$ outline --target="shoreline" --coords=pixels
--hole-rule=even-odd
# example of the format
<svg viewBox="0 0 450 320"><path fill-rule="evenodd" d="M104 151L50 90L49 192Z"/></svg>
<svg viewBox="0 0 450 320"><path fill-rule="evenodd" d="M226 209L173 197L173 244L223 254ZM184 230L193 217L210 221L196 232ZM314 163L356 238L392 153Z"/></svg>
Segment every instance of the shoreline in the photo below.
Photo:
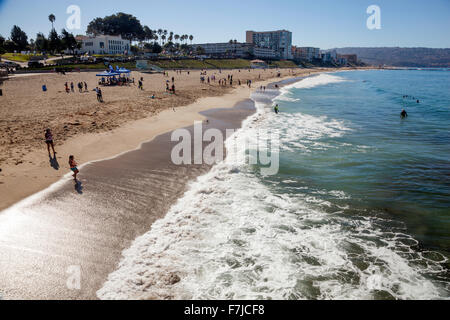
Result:
<svg viewBox="0 0 450 320"><path fill-rule="evenodd" d="M8 165L2 167L0 186L0 214L6 209L51 186L70 174L64 159L68 158L69 153L75 155L81 167L86 164L116 157L124 153L139 149L143 143L151 141L156 137L167 132L190 125L195 121L200 121L206 118L199 113L210 109L225 108L232 108L235 104L248 98L253 90L262 85L296 78L331 71L329 70L300 69L305 71L303 75L292 75L255 82L253 88L242 86L233 89L229 92L219 96L203 97L188 105L177 107L175 112L171 109L166 109L156 114L137 120L129 122L111 131L82 134L68 139L61 145L56 145L58 158L62 159L60 165L61 169L56 171L45 162L45 166L30 164L30 159L41 158L47 155L44 145L41 150L34 150L25 156L20 166Z"/></svg>
<svg viewBox="0 0 450 320"><path fill-rule="evenodd" d="M100 289L110 273L116 269L124 250L128 248L135 239L149 230L155 221L163 217L169 209L184 193L195 178L208 172L212 166L207 164L197 165L176 165L171 162L171 151L178 142L171 142L171 130L148 142L142 143L139 149L122 153L111 158L84 164L80 178L81 186L75 185L69 177L61 179L50 187L14 205L0 214L0 275L0 294L6 299L85 300L98 299L96 292ZM203 122L203 130L214 128L221 130L224 135L226 129L239 129L243 120L256 111L252 100L247 99L230 108L214 108L203 112L208 122ZM78 268L81 278L79 290L68 287L67 282L71 268ZM183 127L190 132L193 139L193 125ZM15 272L21 270L20 274Z"/></svg>

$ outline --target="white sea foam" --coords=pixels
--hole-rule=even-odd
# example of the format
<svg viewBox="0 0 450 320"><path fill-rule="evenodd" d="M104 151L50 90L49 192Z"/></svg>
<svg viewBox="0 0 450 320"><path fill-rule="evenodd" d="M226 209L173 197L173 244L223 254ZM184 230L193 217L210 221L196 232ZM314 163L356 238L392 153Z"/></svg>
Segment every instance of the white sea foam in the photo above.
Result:
<svg viewBox="0 0 450 320"><path fill-rule="evenodd" d="M294 88L299 89L306 89L313 88L319 86L337 83L350 81L346 79L333 74L325 73L321 73L321 74L307 78L289 85L285 86L281 89L281 92L284 93Z"/></svg>
<svg viewBox="0 0 450 320"><path fill-rule="evenodd" d="M301 99L293 96L292 90L293 88L300 89L305 89L330 84L349 81L345 79L331 74L323 73L316 76L310 77L307 78L289 85L284 86L280 90L280 94L273 100L278 101L297 102Z"/></svg>
<svg viewBox="0 0 450 320"><path fill-rule="evenodd" d="M218 164L208 173L191 184L189 189L169 211L164 218L154 223L150 231L137 239L124 253L118 269L109 276L107 281L97 294L102 299L156 298L187 299L370 299L380 292L386 297L402 299L434 299L444 295L440 288L424 276L427 272L442 272L440 265L412 249L417 242L400 229L396 232L381 229L379 219L349 217L325 212L320 208L329 206L328 202L310 194L289 194L266 184L246 165L237 167L230 161ZM256 102L257 112L243 123L243 128L235 134L243 135L260 126L269 126L275 130L289 128L281 133L282 143L294 148L311 148L314 141L327 136L339 136L350 130L345 124L337 120L300 114L273 116L272 112L266 112L269 107ZM329 194L344 200L347 196L343 191L333 190ZM227 156L232 158L236 154L230 151ZM314 79L315 83L325 83L319 79ZM310 145L305 145L304 140L310 141Z"/></svg>

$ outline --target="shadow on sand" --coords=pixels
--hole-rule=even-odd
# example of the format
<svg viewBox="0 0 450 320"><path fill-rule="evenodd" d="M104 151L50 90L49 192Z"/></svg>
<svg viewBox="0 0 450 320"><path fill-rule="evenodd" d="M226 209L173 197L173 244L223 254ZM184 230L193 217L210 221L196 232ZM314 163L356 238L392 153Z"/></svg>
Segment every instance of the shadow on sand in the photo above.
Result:
<svg viewBox="0 0 450 320"><path fill-rule="evenodd" d="M56 170L59 170L60 167L56 157L56 155L54 155L53 159L49 154L49 158L50 166Z"/></svg>

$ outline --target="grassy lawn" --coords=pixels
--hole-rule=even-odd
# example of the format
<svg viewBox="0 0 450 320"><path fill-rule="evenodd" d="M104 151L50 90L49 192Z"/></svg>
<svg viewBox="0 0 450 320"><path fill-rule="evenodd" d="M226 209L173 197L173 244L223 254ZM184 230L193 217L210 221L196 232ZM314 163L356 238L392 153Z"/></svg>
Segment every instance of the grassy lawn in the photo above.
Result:
<svg viewBox="0 0 450 320"><path fill-rule="evenodd" d="M32 56L34 56L33 54L28 54L30 55L18 53L6 53L0 56L4 59L6 59L11 61L20 62L28 62ZM57 56L55 56L48 56L48 58L53 58ZM37 55L35 56L40 56L41 55Z"/></svg>
<svg viewBox="0 0 450 320"><path fill-rule="evenodd" d="M109 68L102 63L97 63L95 64L72 64L53 66L48 66L37 68L29 68L29 70L49 70L66 68L73 69L90 70L97 69L102 70L106 70ZM117 65L121 68L131 69L135 68L136 64L133 62L128 62L126 63L114 63L114 69Z"/></svg>
<svg viewBox="0 0 450 320"><path fill-rule="evenodd" d="M288 60L283 60L281 61L274 61L269 64L270 67L285 68L295 68L299 67L292 61Z"/></svg>
<svg viewBox="0 0 450 320"><path fill-rule="evenodd" d="M148 65L154 65L163 69L239 69L250 68L251 64L249 60L241 59L206 59L202 61L193 59L188 59L184 60L168 60L148 61ZM102 69L106 70L108 68L102 63L97 63L95 64L80 64L76 65L72 64L58 66L55 68L67 68L88 70L93 69ZM270 67L283 68L296 68L297 66L293 61L275 61L270 64ZM117 65L129 69L136 69L136 63L134 62L119 63L113 62L114 69ZM36 70L53 70L56 66L47 66L35 69Z"/></svg>
<svg viewBox="0 0 450 320"><path fill-rule="evenodd" d="M149 64L152 64L164 69L226 69L249 68L250 66L250 61L243 59L206 59L202 61L193 59L188 59L184 60L169 60L149 61Z"/></svg>

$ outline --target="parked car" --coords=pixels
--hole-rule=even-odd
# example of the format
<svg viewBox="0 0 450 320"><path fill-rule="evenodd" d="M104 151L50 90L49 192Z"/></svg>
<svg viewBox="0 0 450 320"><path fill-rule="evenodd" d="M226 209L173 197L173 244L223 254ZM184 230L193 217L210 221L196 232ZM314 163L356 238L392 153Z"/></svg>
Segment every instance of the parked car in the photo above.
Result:
<svg viewBox="0 0 450 320"><path fill-rule="evenodd" d="M28 63L28 67L31 68L36 68L43 67L44 65L43 63L36 61L31 61L29 62Z"/></svg>

